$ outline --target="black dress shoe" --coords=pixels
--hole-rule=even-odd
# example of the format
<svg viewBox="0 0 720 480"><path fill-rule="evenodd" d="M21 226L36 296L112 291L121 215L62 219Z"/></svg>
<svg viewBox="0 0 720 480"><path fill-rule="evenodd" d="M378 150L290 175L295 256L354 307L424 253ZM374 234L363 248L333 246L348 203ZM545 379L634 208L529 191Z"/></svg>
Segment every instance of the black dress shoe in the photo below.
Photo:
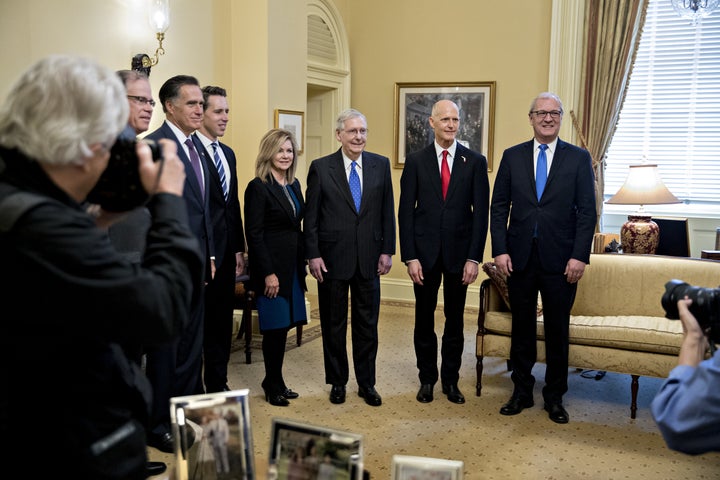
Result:
<svg viewBox="0 0 720 480"><path fill-rule="evenodd" d="M166 471L167 465L163 462L148 461L146 464L146 476L149 477L159 475Z"/></svg>
<svg viewBox="0 0 720 480"><path fill-rule="evenodd" d="M152 447L160 451L167 453L174 453L174 443L172 434L168 433L162 434L148 434L147 444ZM192 440L194 441L194 437Z"/></svg>
<svg viewBox="0 0 720 480"><path fill-rule="evenodd" d="M359 396L364 399L365 403L371 406L379 406L382 404L382 400L380 396L374 387L364 388L360 387L358 391Z"/></svg>
<svg viewBox="0 0 720 480"><path fill-rule="evenodd" d="M299 394L295 392L288 388L286 388L282 393L281 391L281 395L287 399L295 399L299 397Z"/></svg>
<svg viewBox="0 0 720 480"><path fill-rule="evenodd" d="M544 408L549 414L549 418L554 422L560 424L565 424L569 422L569 416L567 412L564 408L561 403L550 403L552 404L545 403Z"/></svg>
<svg viewBox="0 0 720 480"><path fill-rule="evenodd" d="M267 402L274 406L280 406L285 407L291 405L287 398L282 395L282 393L270 393L267 391L265 391L265 398Z"/></svg>
<svg viewBox="0 0 720 480"><path fill-rule="evenodd" d="M515 415L521 413L524 408L530 408L534 406L534 402L532 398L525 398L513 396L500 410L500 414L505 415Z"/></svg>
<svg viewBox="0 0 720 480"><path fill-rule="evenodd" d="M424 403L428 403L433 401L433 384L421 384L421 386L416 397L417 401Z"/></svg>
<svg viewBox="0 0 720 480"><path fill-rule="evenodd" d="M446 394L449 401L458 404L464 404L465 400L464 396L461 392L456 384L450 384L446 385L444 384L442 388L443 394Z"/></svg>
<svg viewBox="0 0 720 480"><path fill-rule="evenodd" d="M346 396L346 387L343 385L333 385L330 394L329 399L331 403L336 404L341 404L345 402Z"/></svg>

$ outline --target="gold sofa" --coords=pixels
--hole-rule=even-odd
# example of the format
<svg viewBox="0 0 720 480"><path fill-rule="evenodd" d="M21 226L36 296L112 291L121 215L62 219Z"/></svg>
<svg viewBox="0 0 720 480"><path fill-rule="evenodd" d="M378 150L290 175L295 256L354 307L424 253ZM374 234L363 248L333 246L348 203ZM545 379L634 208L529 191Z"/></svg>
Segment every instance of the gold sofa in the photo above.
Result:
<svg viewBox="0 0 720 480"><path fill-rule="evenodd" d="M717 287L720 282L720 261L650 255L612 254L592 254L591 259L579 284L576 299L571 313L569 363L572 367L631 374L631 419L636 417L639 376L666 377L677 362L677 357L682 338L682 326L680 320L667 320L661 301L667 280L676 279L702 287ZM476 341L477 373L476 396L481 394L484 356L509 359L510 348L511 316L502 279L487 268L492 264L484 264L483 269L491 274L480 285L480 308ZM542 314L539 306L537 330L538 362L545 362Z"/></svg>

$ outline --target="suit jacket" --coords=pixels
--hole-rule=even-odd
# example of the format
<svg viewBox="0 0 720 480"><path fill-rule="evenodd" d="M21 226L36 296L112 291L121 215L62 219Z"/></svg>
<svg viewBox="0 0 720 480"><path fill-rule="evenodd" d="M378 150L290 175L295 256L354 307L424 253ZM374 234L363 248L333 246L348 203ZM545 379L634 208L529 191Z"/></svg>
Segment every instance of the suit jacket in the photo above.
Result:
<svg viewBox="0 0 720 480"><path fill-rule="evenodd" d="M489 188L486 157L457 143L446 199L442 198L441 179L434 142L420 150L412 153L406 159L400 182L401 188L398 215L400 234L401 260L405 262L415 259L419 260L424 268L430 269L441 256L447 272L461 273L468 258L481 264L488 230Z"/></svg>
<svg viewBox="0 0 720 480"><path fill-rule="evenodd" d="M305 211L305 206L300 184L297 179L290 185L300 204L300 209L295 216L282 187L270 176L269 183L264 183L257 177L249 182L245 191L245 223L247 235L250 277L251 284L256 292L263 293L265 286L265 277L273 273L277 275L280 285L279 295L286 298L292 298L292 273L297 271L302 289L306 290L305 278L306 274L303 233L301 224Z"/></svg>
<svg viewBox="0 0 720 480"><path fill-rule="evenodd" d="M381 254L394 255L396 242L393 189L389 161L387 157L364 151L362 155L362 195L360 213L356 212L344 166L341 148L329 155L312 161L307 177L306 210L304 225L307 259L322 257L328 270L324 277L339 280L348 280L355 274L358 267L361 277L367 279L377 276L378 261Z"/></svg>
<svg viewBox="0 0 720 480"><path fill-rule="evenodd" d="M228 190L228 198L226 202L223 193L220 178L214 163L214 154L212 150L201 149L208 161L207 168L209 172L209 204L210 220L213 227L213 236L215 244L215 262L218 269L226 260L231 263L234 271L236 252L245 252L245 237L241 214L241 209L239 200L236 161L236 157L233 150L229 146L217 141L224 154L230 170ZM193 140L198 144L203 145L199 137L193 133Z"/></svg>
<svg viewBox="0 0 720 480"><path fill-rule="evenodd" d="M205 264L205 277L208 282L210 278L209 267L209 256L216 256L213 231L208 208L208 200L211 189L209 185L211 176L207 162L212 160L208 158L201 142L192 136L196 149L199 155L204 173L205 187L203 196L192 166L184 148L173 131L165 121L158 129L144 137L156 141L163 138L175 140L177 147L177 152L179 157L185 165L186 178L184 187L183 196L186 202L190 228L198 239Z"/></svg>
<svg viewBox="0 0 720 480"><path fill-rule="evenodd" d="M505 149L500 163L494 185L491 208L491 236L493 257L503 254L510 254L514 270L523 270L529 260L535 228L537 224L537 242L542 266L546 271L563 272L570 257L589 264L591 247L597 218L595 202L595 184L591 158L588 151L558 139L542 198L537 199L535 182L533 140Z"/></svg>

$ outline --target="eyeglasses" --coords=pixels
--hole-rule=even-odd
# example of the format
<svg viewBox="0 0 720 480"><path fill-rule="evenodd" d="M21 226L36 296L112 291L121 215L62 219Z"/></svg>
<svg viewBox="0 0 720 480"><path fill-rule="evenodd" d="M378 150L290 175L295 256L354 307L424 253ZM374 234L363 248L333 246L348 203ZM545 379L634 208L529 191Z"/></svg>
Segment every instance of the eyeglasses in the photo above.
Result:
<svg viewBox="0 0 720 480"><path fill-rule="evenodd" d="M148 104L152 107L153 107L157 104L156 103L153 99L149 99L145 97L141 96L127 95L127 98L132 100L141 105Z"/></svg>
<svg viewBox="0 0 720 480"><path fill-rule="evenodd" d="M367 136L368 132L368 129L363 128L359 129L344 130L344 132L352 136L357 136L358 134L361 136Z"/></svg>
<svg viewBox="0 0 720 480"><path fill-rule="evenodd" d="M537 111L531 111L530 113L534 115L537 119L543 119L548 115L550 115L552 119L556 120L560 118L564 112L556 110L554 111L549 111L539 110Z"/></svg>

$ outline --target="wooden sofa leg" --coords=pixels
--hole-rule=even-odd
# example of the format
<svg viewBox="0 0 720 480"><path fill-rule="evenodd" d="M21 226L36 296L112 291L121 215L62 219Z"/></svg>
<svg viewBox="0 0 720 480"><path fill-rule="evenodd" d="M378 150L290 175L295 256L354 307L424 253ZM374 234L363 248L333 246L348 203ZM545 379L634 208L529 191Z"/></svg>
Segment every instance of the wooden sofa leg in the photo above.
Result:
<svg viewBox="0 0 720 480"><path fill-rule="evenodd" d="M637 410L637 397L639 386L639 375L631 375L632 380L631 381L631 419L635 419Z"/></svg>
<svg viewBox="0 0 720 480"><path fill-rule="evenodd" d="M476 389L476 396L481 396L482 382L483 364L482 362L484 357L480 356L476 356L477 360L476 361L476 374L477 378Z"/></svg>

